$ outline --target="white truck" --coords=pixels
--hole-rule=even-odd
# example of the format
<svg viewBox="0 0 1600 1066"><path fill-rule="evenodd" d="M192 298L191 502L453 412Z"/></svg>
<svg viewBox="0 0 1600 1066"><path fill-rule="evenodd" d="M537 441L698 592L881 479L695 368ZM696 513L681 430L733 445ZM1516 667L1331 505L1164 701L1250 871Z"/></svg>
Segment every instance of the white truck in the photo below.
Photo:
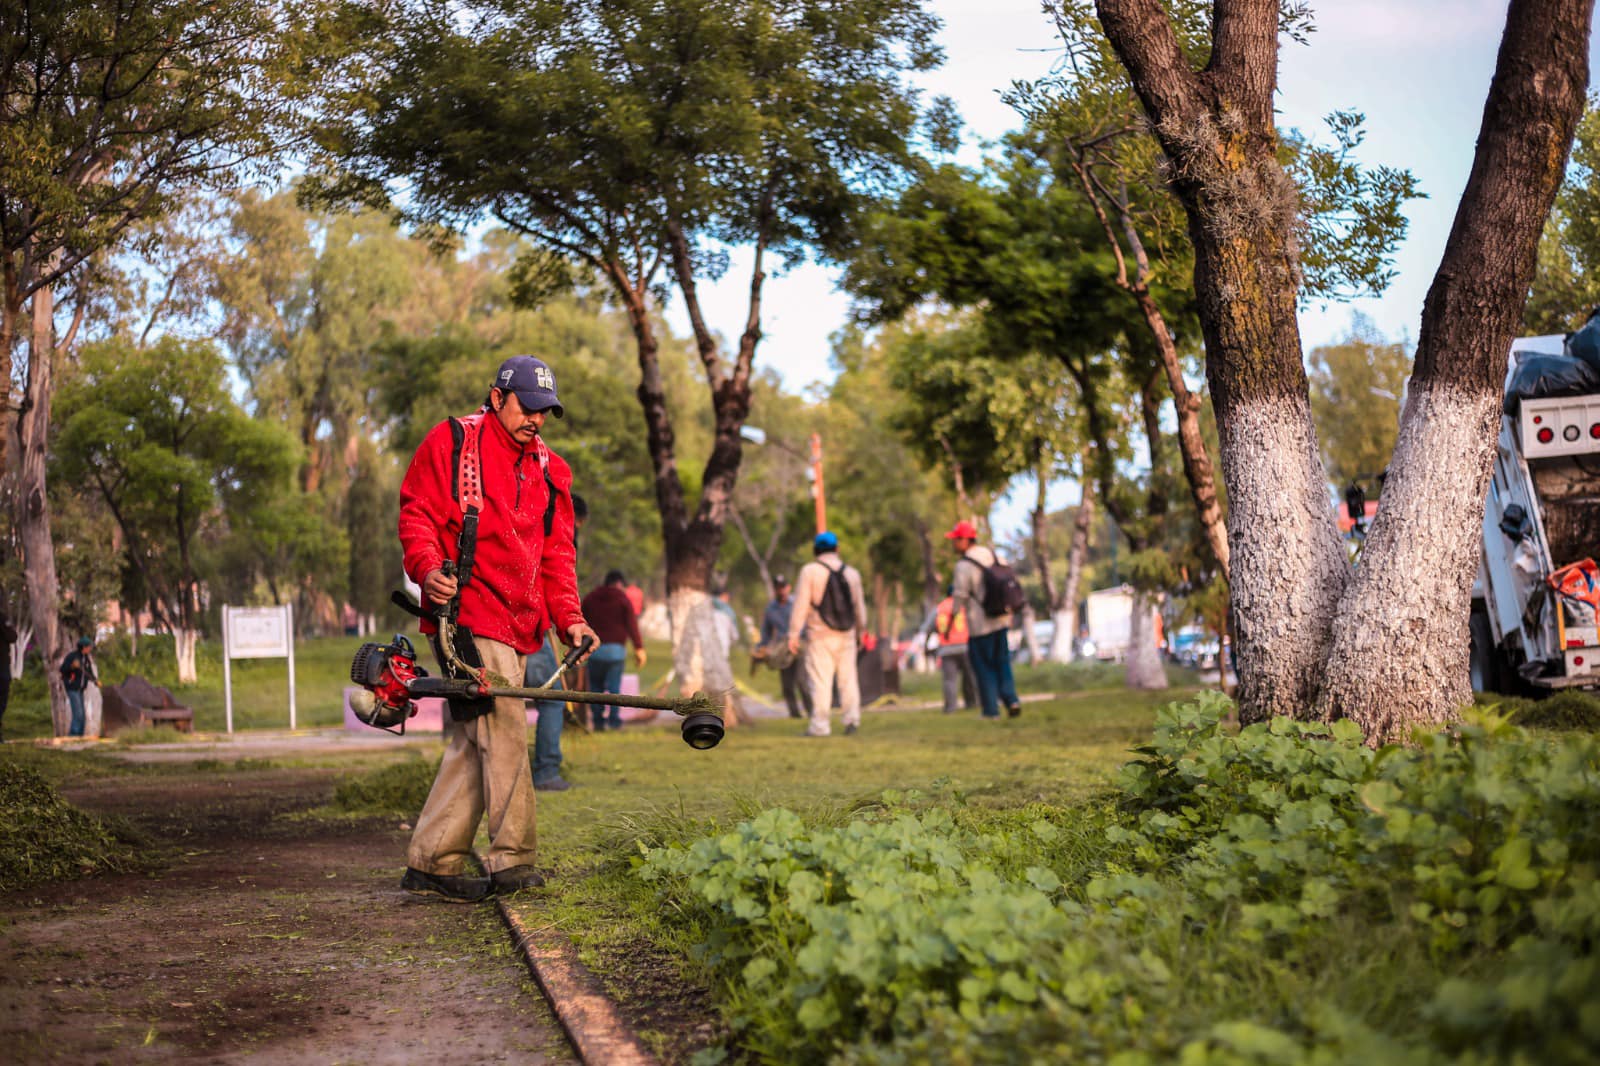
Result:
<svg viewBox="0 0 1600 1066"><path fill-rule="evenodd" d="M1600 387L1575 395L1568 386L1564 395L1510 398L1502 421L1483 522L1483 548L1470 617L1472 688L1477 691L1517 694L1534 690L1600 686L1600 640L1594 611L1578 600L1557 595L1548 579L1561 568L1600 558ZM1548 366L1558 376L1569 361L1550 360L1563 354L1562 336L1521 339L1513 344L1508 396L1515 395L1520 372ZM1600 383L1600 373L1583 379Z"/></svg>

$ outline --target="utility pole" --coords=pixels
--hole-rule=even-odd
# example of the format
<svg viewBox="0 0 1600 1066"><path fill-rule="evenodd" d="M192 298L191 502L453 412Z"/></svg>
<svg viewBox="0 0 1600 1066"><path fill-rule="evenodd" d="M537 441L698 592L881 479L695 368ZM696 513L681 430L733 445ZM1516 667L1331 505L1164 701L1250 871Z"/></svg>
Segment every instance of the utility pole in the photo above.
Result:
<svg viewBox="0 0 1600 1066"><path fill-rule="evenodd" d="M813 433L810 438L811 454L812 492L815 504L816 532L819 534L827 530L823 469L822 444L820 433Z"/></svg>

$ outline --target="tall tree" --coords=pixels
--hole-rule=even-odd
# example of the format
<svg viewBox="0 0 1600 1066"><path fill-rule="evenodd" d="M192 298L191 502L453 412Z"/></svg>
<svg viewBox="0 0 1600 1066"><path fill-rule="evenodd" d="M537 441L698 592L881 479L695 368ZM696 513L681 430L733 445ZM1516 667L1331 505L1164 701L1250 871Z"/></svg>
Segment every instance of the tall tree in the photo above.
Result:
<svg viewBox="0 0 1600 1066"><path fill-rule="evenodd" d="M0 469L13 479L36 640L51 659L61 652L57 620L58 591L45 476L55 372L54 288L98 252L116 245L138 221L162 214L176 196L235 172L242 163L274 148L282 105L274 75L276 59L292 37L287 14L251 0L15 0L0 6L0 195L0 383L0 425L11 425L17 436L0 438ZM24 306L31 301L32 325L20 416L10 423L13 350ZM59 725L66 703L59 679L50 673L52 702Z"/></svg>
<svg viewBox="0 0 1600 1066"><path fill-rule="evenodd" d="M1273 120L1281 7L1275 0L1217 0L1212 9L1209 55L1198 70L1159 0L1095 0L1102 28L1126 68L1169 163L1172 190L1184 207L1195 255L1195 282L1228 492L1242 720L1281 714L1352 718L1374 743L1406 737L1413 726L1441 722L1468 700L1465 620L1507 355L1531 283L1539 234L1556 192L1584 97L1592 10L1591 0L1512 0L1467 186L1424 309L1410 394L1385 496L1356 573L1350 573L1327 505L1295 315L1302 264L1297 227L1299 197L1283 168Z"/></svg>
<svg viewBox="0 0 1600 1066"><path fill-rule="evenodd" d="M458 225L488 216L604 277L632 323L638 354L640 400L662 529L679 678L692 686L710 669L712 688L732 685L713 639L708 588L742 455L740 430L750 410L752 364L761 336L761 300L770 258L836 253L849 243L863 196L895 178L917 115L907 75L936 64L935 20L911 0L870 0L845 6L822 0L786 4L768 0L528 0L511 4L426 1L399 9L371 2L351 5L368 46L335 71L328 90L338 119L322 138L323 194L382 201L403 185L407 212L420 221ZM693 506L680 475L676 432L662 381L654 307L664 273L683 297L712 403L715 433ZM749 303L732 352L725 354L699 300L698 285L722 270L728 245L750 249ZM538 271L542 279L560 282L560 271Z"/></svg>

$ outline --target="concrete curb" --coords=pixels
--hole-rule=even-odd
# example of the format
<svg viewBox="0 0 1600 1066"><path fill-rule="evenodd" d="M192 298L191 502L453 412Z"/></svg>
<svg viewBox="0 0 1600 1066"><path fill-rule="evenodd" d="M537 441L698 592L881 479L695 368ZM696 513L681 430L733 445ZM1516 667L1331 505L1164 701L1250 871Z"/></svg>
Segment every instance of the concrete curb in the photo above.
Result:
<svg viewBox="0 0 1600 1066"><path fill-rule="evenodd" d="M659 1060L648 1051L623 1017L617 1004L606 994L598 979L582 964L570 939L552 929L530 930L504 898L494 901L519 953L585 1066L659 1066Z"/></svg>

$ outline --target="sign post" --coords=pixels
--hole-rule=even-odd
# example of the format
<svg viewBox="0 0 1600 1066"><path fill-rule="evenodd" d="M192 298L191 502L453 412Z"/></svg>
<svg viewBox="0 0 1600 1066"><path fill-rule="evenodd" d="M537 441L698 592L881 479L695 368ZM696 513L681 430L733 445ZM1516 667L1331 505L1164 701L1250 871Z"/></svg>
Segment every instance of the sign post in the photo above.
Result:
<svg viewBox="0 0 1600 1066"><path fill-rule="evenodd" d="M224 605L222 609L224 648L225 715L227 731L231 734L233 730L231 679L231 661L235 659L287 657L289 728L296 729L296 709L294 655L292 632L292 604L272 607L233 607Z"/></svg>

